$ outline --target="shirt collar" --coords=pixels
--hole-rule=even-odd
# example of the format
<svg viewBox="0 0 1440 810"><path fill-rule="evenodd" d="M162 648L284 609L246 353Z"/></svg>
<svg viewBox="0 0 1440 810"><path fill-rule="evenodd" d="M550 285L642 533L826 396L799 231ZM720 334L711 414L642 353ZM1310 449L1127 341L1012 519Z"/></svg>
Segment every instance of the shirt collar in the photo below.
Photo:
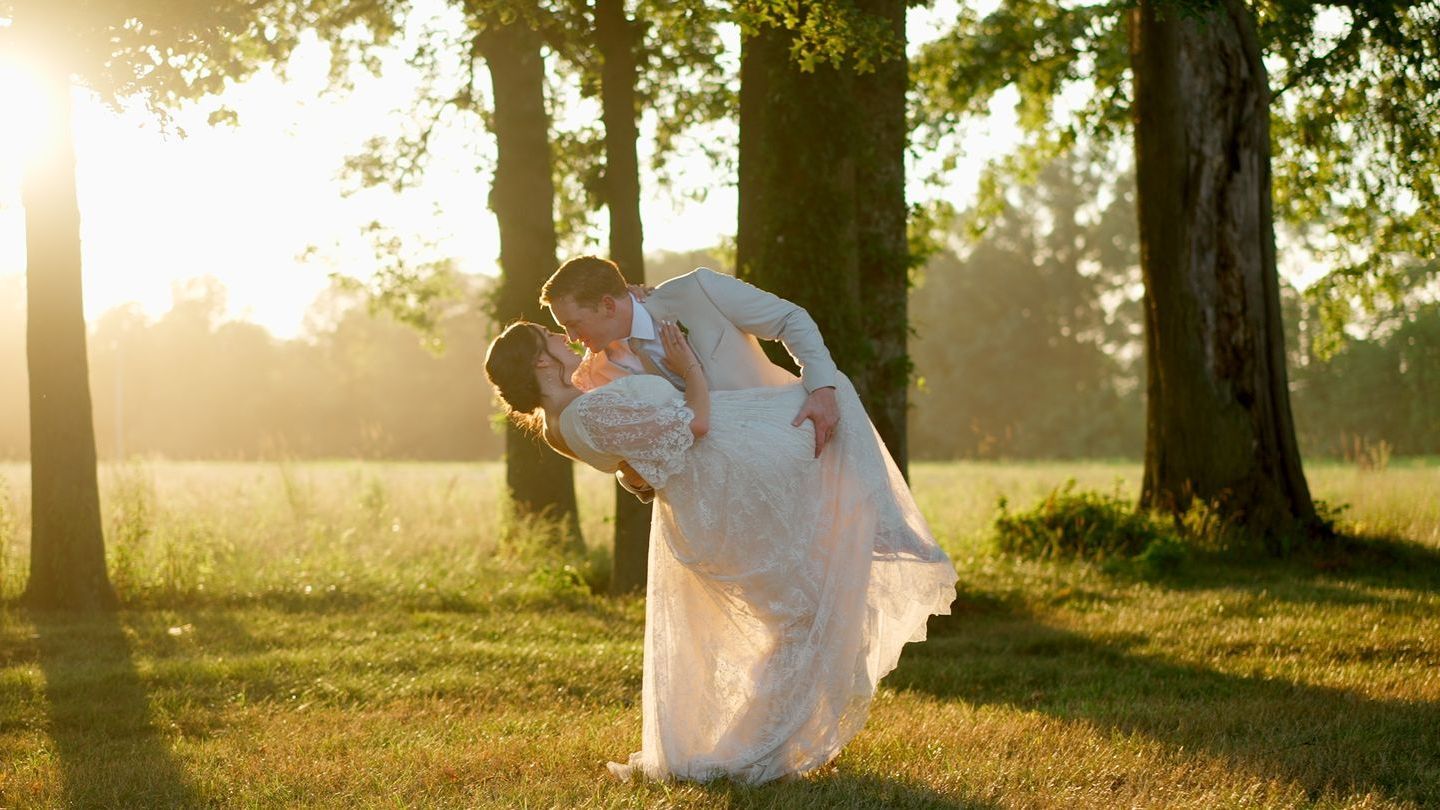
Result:
<svg viewBox="0 0 1440 810"><path fill-rule="evenodd" d="M632 293L630 297L632 302L632 325L630 337L642 340L651 341L655 340L657 336L653 317L638 299Z"/></svg>

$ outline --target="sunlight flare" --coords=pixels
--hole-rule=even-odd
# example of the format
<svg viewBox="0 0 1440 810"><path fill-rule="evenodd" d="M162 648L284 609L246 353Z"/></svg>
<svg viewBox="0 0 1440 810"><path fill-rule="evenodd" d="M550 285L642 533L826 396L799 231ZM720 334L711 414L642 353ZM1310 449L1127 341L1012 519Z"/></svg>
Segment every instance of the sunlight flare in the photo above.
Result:
<svg viewBox="0 0 1440 810"><path fill-rule="evenodd" d="M63 123L62 104L53 80L49 80L39 66L12 50L0 51L0 106L11 123L0 130L0 153L11 167L7 167L6 175L13 174L17 180L23 166L36 159L43 148L54 143Z"/></svg>

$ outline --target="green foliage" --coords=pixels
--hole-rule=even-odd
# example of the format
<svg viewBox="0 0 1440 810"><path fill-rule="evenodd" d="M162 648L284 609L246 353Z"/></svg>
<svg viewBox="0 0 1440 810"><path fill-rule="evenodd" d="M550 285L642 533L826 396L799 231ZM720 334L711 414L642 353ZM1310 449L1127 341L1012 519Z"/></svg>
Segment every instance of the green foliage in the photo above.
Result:
<svg viewBox="0 0 1440 810"><path fill-rule="evenodd" d="M565 570L570 569L580 581L584 581L575 565L586 555L583 537L573 533L571 518L548 507L536 512L520 512L512 502L507 502L504 508L496 554L508 563L524 570L553 569L551 574L541 575L543 580L552 584L570 576Z"/></svg>
<svg viewBox="0 0 1440 810"><path fill-rule="evenodd" d="M1325 280L1307 292L1326 311L1331 333L1340 331L1353 304L1372 314L1380 301L1400 302L1417 259L1440 255L1440 134L1434 123L1440 119L1440 3L1435 0L1342 4L1271 0L1257 6L1261 35L1271 59L1282 67L1272 73L1272 129L1276 211L1298 229L1315 257L1335 268ZM1435 266L1429 265L1429 279L1437 278Z"/></svg>
<svg viewBox="0 0 1440 810"><path fill-rule="evenodd" d="M765 28L783 29L791 33L791 57L804 72L811 72L821 66L841 67L851 64L858 73L871 73L877 65L904 56L904 43L891 29L889 21L864 9L854 0L739 0L735 4L734 16L744 36L750 36Z"/></svg>
<svg viewBox="0 0 1440 810"><path fill-rule="evenodd" d="M581 124L569 129L553 130L553 174L555 185L555 222L558 251L562 256L583 253L585 246L598 243L597 223L594 213L604 208L605 146L603 127L597 121L592 124ZM563 77L551 76L553 82L563 81Z"/></svg>
<svg viewBox="0 0 1440 810"><path fill-rule="evenodd" d="M1368 335L1341 334L1322 352L1305 340L1316 333L1330 334L1327 327L1315 322L1323 317L1323 306L1308 300L1294 303L1301 328L1290 336L1292 397L1299 440L1305 454L1349 458L1359 464L1384 465L1391 455L1440 454L1440 345L1440 304L1429 302L1397 307Z"/></svg>
<svg viewBox="0 0 1440 810"><path fill-rule="evenodd" d="M1309 0L1269 0L1253 5L1274 93L1271 116L1275 216L1304 237L1316 259L1329 265L1333 272L1309 294L1326 308L1325 324L1337 335L1356 307L1372 313L1376 300L1395 299L1398 282L1418 258L1437 255L1440 226L1440 131L1434 127L1440 108L1440 1L1335 4ZM1018 92L1017 116L1026 135L1014 151L985 170L973 222L977 236L1000 210L1005 189L1032 177L1057 154L1081 138L1102 145L1129 135L1130 73L1124 19L1133 3L1075 4L1061 0L1007 0L985 17L963 8L951 31L926 47L911 68L918 95L916 144L941 149L964 121L986 113L997 91L1013 86ZM1056 115L1056 100L1068 92L1082 92L1084 100L1068 119ZM1183 14L1204 19L1205 2L1178 5Z"/></svg>
<svg viewBox="0 0 1440 810"><path fill-rule="evenodd" d="M421 88L397 131L377 134L345 162L345 176L360 187L386 186L399 191L421 182L437 138L473 138L476 131L491 129L489 102L484 91L479 38L498 24L523 24L535 29L558 57L547 74L547 105L552 121L568 121L564 126L551 124L553 170L556 186L555 232L561 252L576 252L595 242L595 213L603 207L604 133L590 107L599 94L599 53L594 41L592 10L587 3L506 1L501 3L457 4L463 17L463 30L451 31L444 21L410 22L398 15L389 23L399 29L409 24L407 63L421 74ZM657 123L652 170L661 188L674 188L677 177L670 164L678 154L702 153L713 166L730 159L730 144L707 134L690 143L687 134L732 114L735 106L734 78L727 70L717 28L726 15L722 9L700 0L645 2L635 5L638 114L653 109ZM384 298L401 299L414 295L416 282L424 288L425 278L401 274L382 278L372 291ZM703 197L707 189L689 189L690 196ZM376 253L384 262L389 253L381 247ZM321 36L339 36L339 32L327 28ZM364 53L347 51L353 61ZM405 317L402 322L424 325Z"/></svg>
<svg viewBox="0 0 1440 810"><path fill-rule="evenodd" d="M1011 513L1006 499L1000 499L994 525L996 547L1001 551L1041 559L1080 559L1102 561L1131 559L1159 570L1173 569L1185 557L1184 546L1176 536L1172 525L1156 515L1136 510L1131 502L1119 496L1089 491L1074 492L1076 481L1072 479L1027 511Z"/></svg>
<svg viewBox="0 0 1440 810"><path fill-rule="evenodd" d="M709 188L684 188L680 181L695 156L711 166L733 169L735 143L714 130L713 124L733 117L737 106L737 78L719 35L720 26L731 16L726 6L702 0L642 0L633 4L631 20L637 71L635 92L638 116L653 111L654 139L649 170L658 188L702 200ZM573 244L590 227L592 214L603 207L602 187L604 172L603 132L596 121L556 132L556 170L559 210L557 223ZM564 61L552 75L552 97L565 101L565 89L578 85L580 98L593 102L601 95L601 54L595 41L593 11L590 3L576 3L562 7L552 43Z"/></svg>
<svg viewBox="0 0 1440 810"><path fill-rule="evenodd" d="M0 0L0 18L14 23L0 28L0 47L28 53L28 58L54 62L70 72L79 82L113 105L128 99L140 99L163 123L179 104L220 93L231 83L243 80L263 67L283 63L299 44L306 31L317 31L330 42L338 64L361 63L373 68L374 49L388 43L398 32L395 20L410 7L409 0L309 0L220 0L203 3L180 3L154 0L138 3L54 3L47 0Z"/></svg>
<svg viewBox="0 0 1440 810"><path fill-rule="evenodd" d="M408 258L402 238L374 220L364 230L371 240L378 266L373 268L369 279L364 281L339 273L331 273L330 278L338 292L361 294L371 315L387 315L419 332L424 346L434 354L443 353L445 346L440 327L443 319L456 309L456 298L461 286L453 258L416 263Z"/></svg>
<svg viewBox="0 0 1440 810"><path fill-rule="evenodd" d="M1019 91L1016 112L1025 137L1011 153L983 169L975 206L968 218L971 237L977 237L1005 207L1004 191L1013 186L1033 183L1042 169L1073 147L1082 134L1098 148L1129 132L1129 65L1123 12L1132 4L1122 1L1072 6L1055 0L1013 0L981 18L971 6L962 6L952 29L924 47L911 65L911 82L915 89L913 147L948 155L940 171L952 169L958 156L949 145L966 122L987 115L995 95L1009 86ZM1056 100L1067 88L1088 83L1094 87L1069 120L1060 120L1055 111Z"/></svg>
<svg viewBox="0 0 1440 810"><path fill-rule="evenodd" d="M107 489L106 505L109 519L106 532L110 579L122 601L132 599L144 588L147 544L154 532L156 504L154 483L147 470L137 466L117 468L113 474L113 481Z"/></svg>

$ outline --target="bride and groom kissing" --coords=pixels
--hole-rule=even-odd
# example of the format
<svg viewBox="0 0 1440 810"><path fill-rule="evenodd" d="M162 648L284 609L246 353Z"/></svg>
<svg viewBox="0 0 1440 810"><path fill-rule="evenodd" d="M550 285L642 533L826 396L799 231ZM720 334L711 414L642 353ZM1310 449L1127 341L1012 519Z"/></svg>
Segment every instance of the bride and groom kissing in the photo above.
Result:
<svg viewBox="0 0 1440 810"><path fill-rule="evenodd" d="M939 547L849 381L837 368L812 317L799 305L704 267L649 289L629 286L613 262L586 255L566 262L545 283L540 298L564 333L523 321L511 325L489 346L485 371L513 420L539 433L556 451L618 477L626 488L654 504L649 550L642 688L642 749L608 768L617 776L706 780L725 777L748 783L798 776L829 763L864 724L878 681L896 665L904 643L924 639L928 616L949 612L956 580L954 566ZM780 340L802 370L799 378L767 359L759 340ZM583 357L570 348L572 341L585 345Z"/></svg>

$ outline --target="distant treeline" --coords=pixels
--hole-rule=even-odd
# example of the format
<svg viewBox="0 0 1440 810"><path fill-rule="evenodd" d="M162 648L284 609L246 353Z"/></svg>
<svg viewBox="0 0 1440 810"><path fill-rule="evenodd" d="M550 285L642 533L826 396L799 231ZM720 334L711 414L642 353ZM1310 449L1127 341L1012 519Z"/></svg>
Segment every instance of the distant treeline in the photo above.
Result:
<svg viewBox="0 0 1440 810"><path fill-rule="evenodd" d="M382 457L430 459L498 458L502 441L489 426L490 390L483 376L483 352L492 328L479 306L459 307L442 322L448 350L438 356L425 349L416 332L387 318L370 316L365 307L336 290L318 302L313 319L324 324L304 339L278 340L256 324L219 320L224 310L224 289L208 279L177 290L174 308L157 320L148 319L134 307L121 307L105 313L91 323L89 347L91 384L98 451L102 459L135 454L175 458ZM0 457L25 457L27 448L23 289L18 279L0 280L0 312L7 314L0 329Z"/></svg>
<svg viewBox="0 0 1440 810"><path fill-rule="evenodd" d="M254 324L221 321L225 291L214 281L195 281L178 289L173 310L152 321L134 308L113 309L91 323L90 367L99 453L210 459L353 457L461 460L499 458L504 442L492 426L495 411L483 371L484 347L495 330L484 310L490 281L482 277L458 278L457 300L439 322L444 351L432 353L413 329L369 312L355 294L334 290L315 304L305 338L281 341ZM1100 180L1073 166L1055 165L959 257L952 251L937 252L921 275L911 299L917 384L911 414L911 449L916 459L1138 457L1143 450L1143 359L1131 194L1123 184L1100 210L1088 204ZM1313 351L1319 317L1289 290L1285 302L1291 335L1291 390L1302 449L1308 456L1440 453L1440 305L1412 301L1364 334L1346 334L1328 360ZM28 448L23 278L0 278L0 459L24 459ZM701 264L728 270L725 260L697 253L655 256L648 267L654 282Z"/></svg>
<svg viewBox="0 0 1440 810"><path fill-rule="evenodd" d="M912 354L921 384L913 399L910 445L913 458L1140 457L1144 448L1144 351L1133 176L1115 177L1107 163L1073 158L1050 165L1033 186L1012 191L1009 204L963 252L941 251L926 265L911 296ZM1352 321L1340 336L1327 338L1319 312L1292 287L1282 286L1293 410L1302 452L1306 457L1366 457L1440 453L1440 306L1434 301L1440 266L1419 268L1390 310L1364 323ZM1315 347L1330 340L1334 351L1323 355Z"/></svg>

